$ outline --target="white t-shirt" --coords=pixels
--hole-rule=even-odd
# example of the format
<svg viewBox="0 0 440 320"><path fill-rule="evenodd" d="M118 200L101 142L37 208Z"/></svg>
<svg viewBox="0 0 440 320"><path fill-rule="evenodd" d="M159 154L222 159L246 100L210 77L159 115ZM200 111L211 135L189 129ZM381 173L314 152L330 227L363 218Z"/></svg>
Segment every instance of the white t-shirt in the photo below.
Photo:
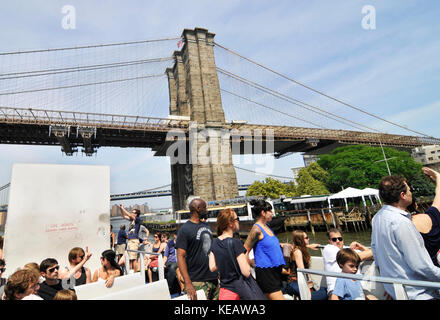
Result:
<svg viewBox="0 0 440 320"><path fill-rule="evenodd" d="M340 248L330 244L327 244L324 248L322 253L324 265L324 271L337 272L341 272L341 269L338 264L336 260L337 253L339 252ZM333 277L326 277L327 287L327 292L333 291L336 281L337 278Z"/></svg>
<svg viewBox="0 0 440 320"><path fill-rule="evenodd" d="M24 297L22 300L45 300L39 296L34 294L30 294L30 295Z"/></svg>

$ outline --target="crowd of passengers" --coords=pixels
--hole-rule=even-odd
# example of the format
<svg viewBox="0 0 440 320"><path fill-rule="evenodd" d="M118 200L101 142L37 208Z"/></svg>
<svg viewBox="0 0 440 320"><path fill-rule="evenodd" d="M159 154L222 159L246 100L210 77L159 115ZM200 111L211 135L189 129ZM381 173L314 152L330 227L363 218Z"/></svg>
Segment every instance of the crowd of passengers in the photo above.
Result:
<svg viewBox="0 0 440 320"><path fill-rule="evenodd" d="M213 238L212 232L207 222L207 208L204 199L194 198L189 202L191 218L179 228L178 234L155 233L153 242L148 241L148 229L144 240L140 239L141 223L139 210L128 211L121 205L122 216L130 222L128 233L121 225L117 236L111 232L109 249L101 253L101 267L92 273L85 265L92 255L87 248L74 247L68 254L69 265L61 267L56 259L48 258L39 263L31 262L16 270L6 279L1 276L6 271L6 262L3 258L3 238L0 239L0 296L2 300L76 300L75 287L93 282L103 282L107 288L114 285L114 279L127 273L140 271L140 254L144 254L146 282L158 281L159 255L163 260L163 266L171 296L187 294L189 299L196 300L198 291L203 290L207 300L263 300L301 299L297 269L310 269L312 261L310 250L319 250L319 244L310 244L306 231L298 230L292 231L292 243L281 243L269 226L273 216L273 209L270 203L264 200L254 200L250 203L255 222L244 242L239 237L239 218L233 209L226 209L220 212L217 218L217 237ZM440 250L440 173L424 166L423 172L436 183L435 196L432 205L424 212L420 212L407 180L400 176L386 176L379 182L379 194L385 205L372 218L371 249L357 242L345 246L341 229L333 228L328 231L328 244L321 250L325 271L359 274L361 261L373 261L381 277L434 282L440 282L439 254ZM326 277L326 287L321 286L305 275L312 300L360 300L397 299L393 284L384 283L384 296L376 297L357 280L347 277ZM410 300L436 300L440 298L439 289L405 285L406 294Z"/></svg>

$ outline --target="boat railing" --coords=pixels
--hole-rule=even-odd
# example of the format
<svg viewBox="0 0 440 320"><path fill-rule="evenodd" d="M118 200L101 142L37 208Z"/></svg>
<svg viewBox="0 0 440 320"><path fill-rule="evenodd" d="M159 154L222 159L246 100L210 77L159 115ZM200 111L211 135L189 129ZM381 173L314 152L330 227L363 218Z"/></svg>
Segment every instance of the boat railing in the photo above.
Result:
<svg viewBox="0 0 440 320"><path fill-rule="evenodd" d="M161 253L151 252L143 250L132 250L128 249L126 250L125 251L125 265L126 273L129 274L131 270L130 268L128 252L134 252L139 253L140 265L140 272L145 281L145 261L144 256L145 254L154 255L158 256L158 269L157 267L159 280L165 279L164 274L164 267L163 258ZM132 271L135 272L135 270Z"/></svg>
<svg viewBox="0 0 440 320"><path fill-rule="evenodd" d="M392 284L395 290L396 300L408 300L407 294L405 290L405 286L412 286L419 287L440 289L440 283L436 282L423 281L402 279L400 278L395 278L376 276L368 276L356 274L351 274L339 272L334 272L318 270L309 269L297 268L297 273L298 283L300 294L302 300L311 300L311 294L304 274L312 274L322 276L326 276L356 280L371 282L376 282Z"/></svg>

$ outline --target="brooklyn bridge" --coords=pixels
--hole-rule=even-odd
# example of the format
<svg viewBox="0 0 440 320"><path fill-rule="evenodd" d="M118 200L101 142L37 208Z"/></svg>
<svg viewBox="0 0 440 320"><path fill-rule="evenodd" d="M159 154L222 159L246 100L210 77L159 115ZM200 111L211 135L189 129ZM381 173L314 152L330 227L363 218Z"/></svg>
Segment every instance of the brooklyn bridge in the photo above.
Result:
<svg viewBox="0 0 440 320"><path fill-rule="evenodd" d="M256 62L214 41L214 34L204 28L185 29L180 37L125 43L1 53L3 71L0 75L0 144L49 145L60 146L63 153L71 156L80 150L89 157L102 147L151 148L157 156L176 156L177 151L171 147L178 142L188 151L183 156L184 161L171 163L171 189L174 209L182 209L189 195L197 195L209 201L232 198L238 195L239 188L231 155L268 153L277 158L297 152L312 154L328 153L338 146L350 144L364 144L376 146L388 146L406 150L423 145L439 143L439 139L411 129L328 95ZM337 113L322 103L306 102L300 97L285 93L279 88L287 85L299 88L314 96L340 106ZM221 149L222 157L229 161L214 161L214 156L220 151L211 149L205 154L209 162L189 162L194 153L199 154L207 142ZM163 43L178 42L178 49L167 56L154 56L163 49ZM394 134L374 128L376 123L384 123L399 132ZM164 80L166 81L168 102L158 96ZM190 132L196 132L196 148L189 147L194 142Z"/></svg>

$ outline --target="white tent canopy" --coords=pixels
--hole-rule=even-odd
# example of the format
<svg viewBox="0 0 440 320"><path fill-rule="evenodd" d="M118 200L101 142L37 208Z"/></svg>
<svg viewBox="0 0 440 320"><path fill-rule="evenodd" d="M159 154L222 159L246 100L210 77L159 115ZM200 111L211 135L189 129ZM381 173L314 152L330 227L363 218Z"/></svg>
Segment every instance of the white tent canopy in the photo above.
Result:
<svg viewBox="0 0 440 320"><path fill-rule="evenodd" d="M352 198L361 197L364 204L366 206L364 195L363 191L359 189L350 187L328 197L328 200L329 208L331 208L331 200L334 199L344 199L345 205L347 211L348 213L348 207L347 198Z"/></svg>
<svg viewBox="0 0 440 320"><path fill-rule="evenodd" d="M368 196L370 199L371 203L373 203L371 196L375 196L377 202L381 203L381 201L379 195L379 191L378 189L370 188L366 188L362 190L364 194L364 196Z"/></svg>
<svg viewBox="0 0 440 320"><path fill-rule="evenodd" d="M362 190L363 194L368 196L371 195L377 195L378 197L379 193L379 190L377 189L370 188L366 188Z"/></svg>
<svg viewBox="0 0 440 320"><path fill-rule="evenodd" d="M355 188L349 187L337 193L332 195L328 198L329 200L334 199L343 199L357 197L361 197L364 195L363 190L362 190Z"/></svg>
<svg viewBox="0 0 440 320"><path fill-rule="evenodd" d="M369 196L371 202L372 202L371 195L375 196L378 201L380 202L379 195L379 191L376 189L370 188L366 188L362 190L355 188L349 187L339 192L328 197L328 200L329 208L331 208L331 200L334 199L344 199L344 200L347 212L348 211L348 207L347 198L352 198L361 197L364 204L366 207L365 196Z"/></svg>

